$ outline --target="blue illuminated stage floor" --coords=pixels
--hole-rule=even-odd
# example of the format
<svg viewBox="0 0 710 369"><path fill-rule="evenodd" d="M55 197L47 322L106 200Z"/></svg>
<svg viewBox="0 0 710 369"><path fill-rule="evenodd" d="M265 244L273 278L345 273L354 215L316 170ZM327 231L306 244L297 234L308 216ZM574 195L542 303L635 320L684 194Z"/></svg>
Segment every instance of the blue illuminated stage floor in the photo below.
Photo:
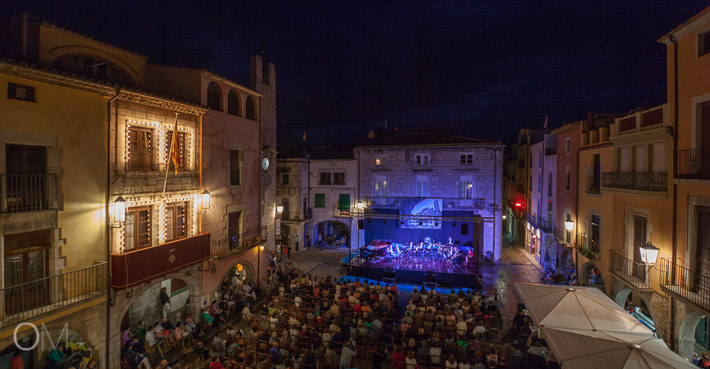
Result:
<svg viewBox="0 0 710 369"><path fill-rule="evenodd" d="M475 264L467 266L459 265L454 265L450 262L420 258L407 258L396 260L381 258L374 260L367 261L356 257L351 264L351 271L348 275L381 281L384 279L386 270L389 268L393 269L397 283L403 283L420 285L424 283L426 271L435 273L438 286L445 287L455 287L468 288L472 286L478 273Z"/></svg>

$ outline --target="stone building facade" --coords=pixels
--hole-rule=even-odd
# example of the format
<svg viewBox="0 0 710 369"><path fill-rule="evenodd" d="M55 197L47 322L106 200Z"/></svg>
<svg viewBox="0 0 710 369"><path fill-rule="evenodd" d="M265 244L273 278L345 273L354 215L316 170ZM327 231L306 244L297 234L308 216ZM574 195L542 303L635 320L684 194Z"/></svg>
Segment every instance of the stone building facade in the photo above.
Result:
<svg viewBox="0 0 710 369"><path fill-rule="evenodd" d="M367 140L358 145L355 150L359 168L359 201L364 201L371 211L397 212L402 198L429 198L442 199L442 213L477 215L488 219L483 226L483 254L498 261L501 255L501 214L503 163L503 145L499 143L487 143L474 139L456 136L445 130L397 130L371 132ZM473 225L444 222L438 230L429 232L434 240L444 241L449 238L462 244L473 240ZM395 228L387 237L397 242L420 242L429 230L423 230L413 237L422 239L397 240L397 232Z"/></svg>
<svg viewBox="0 0 710 369"><path fill-rule="evenodd" d="M357 160L353 158L328 159L327 158L311 159L309 163L310 193L310 204L312 204L312 217L311 228L307 230L313 241L323 240L342 247L356 248L363 245L357 245L358 239L364 242L364 235L358 233L358 218L350 216L350 211L355 209L358 196L357 188L358 180Z"/></svg>
<svg viewBox="0 0 710 369"><path fill-rule="evenodd" d="M305 240L305 236L309 227L312 212L310 207L312 203L309 200L309 187L308 176L310 161L305 158L279 158L277 165L277 175L276 204L282 207L281 213L277 214L276 229L276 242L295 246L297 241L303 247Z"/></svg>

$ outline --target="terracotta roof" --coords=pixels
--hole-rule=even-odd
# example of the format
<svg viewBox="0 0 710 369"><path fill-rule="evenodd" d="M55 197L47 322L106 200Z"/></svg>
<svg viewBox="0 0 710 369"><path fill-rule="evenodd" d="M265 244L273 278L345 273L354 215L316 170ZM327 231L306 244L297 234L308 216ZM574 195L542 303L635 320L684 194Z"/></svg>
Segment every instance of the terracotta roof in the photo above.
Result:
<svg viewBox="0 0 710 369"><path fill-rule="evenodd" d="M476 144L480 145L491 144L501 144L498 142L485 142L478 139L460 136L452 134L449 129L416 129L414 130L390 130L376 131L372 132L366 140L358 144L357 147L388 146L407 146L430 145L443 145L462 144L467 145Z"/></svg>

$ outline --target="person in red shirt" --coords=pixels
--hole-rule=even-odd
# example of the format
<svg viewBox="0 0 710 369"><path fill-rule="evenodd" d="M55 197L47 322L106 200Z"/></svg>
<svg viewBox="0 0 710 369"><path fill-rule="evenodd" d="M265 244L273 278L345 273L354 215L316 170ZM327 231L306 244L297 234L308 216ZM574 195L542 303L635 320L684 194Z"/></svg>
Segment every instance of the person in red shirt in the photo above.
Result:
<svg viewBox="0 0 710 369"><path fill-rule="evenodd" d="M16 349L10 362L10 369L24 369L24 364L23 360L21 356L22 352L20 349Z"/></svg>
<svg viewBox="0 0 710 369"><path fill-rule="evenodd" d="M395 345L393 354L392 355L391 360L392 358L393 367L396 369L404 369L406 360L406 354L402 353L399 347Z"/></svg>
<svg viewBox="0 0 710 369"><path fill-rule="evenodd" d="M396 295L398 294L398 288L394 283L391 288L391 290L395 296Z"/></svg>
<svg viewBox="0 0 710 369"><path fill-rule="evenodd" d="M224 369L224 367L222 363L221 364L221 359L218 357L214 357L216 358L213 358L209 366L209 369Z"/></svg>
<svg viewBox="0 0 710 369"><path fill-rule="evenodd" d="M357 303L356 302L353 306L353 313L358 314L362 313L361 312L361 305Z"/></svg>

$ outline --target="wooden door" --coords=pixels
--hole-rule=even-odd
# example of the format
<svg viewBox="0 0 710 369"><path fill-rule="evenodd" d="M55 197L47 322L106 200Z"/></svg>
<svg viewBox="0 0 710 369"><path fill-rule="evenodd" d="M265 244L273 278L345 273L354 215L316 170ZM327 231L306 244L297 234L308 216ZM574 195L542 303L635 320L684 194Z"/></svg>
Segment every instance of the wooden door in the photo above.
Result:
<svg viewBox="0 0 710 369"><path fill-rule="evenodd" d="M646 244L647 240L646 236L647 232L647 218L642 216L633 215L633 241L634 255L633 260L635 263L632 268L632 275L642 280L645 280L645 266L641 260L640 247Z"/></svg>

